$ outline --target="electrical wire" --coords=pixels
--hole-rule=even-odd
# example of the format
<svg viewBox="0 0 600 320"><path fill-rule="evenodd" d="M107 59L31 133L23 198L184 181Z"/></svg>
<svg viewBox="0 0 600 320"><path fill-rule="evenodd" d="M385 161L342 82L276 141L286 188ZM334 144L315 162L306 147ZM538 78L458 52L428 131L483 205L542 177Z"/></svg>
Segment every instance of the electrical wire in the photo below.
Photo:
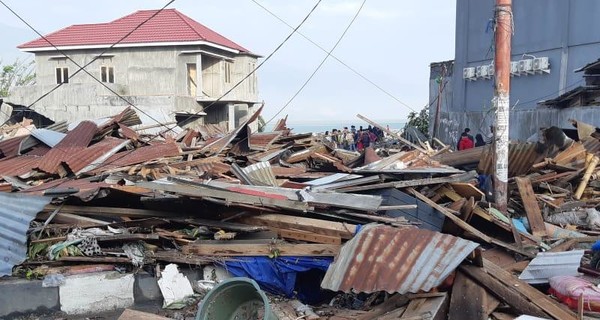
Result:
<svg viewBox="0 0 600 320"><path fill-rule="evenodd" d="M380 91L400 104L406 107L415 112L418 112L409 105L405 103L398 98L364 75L331 53L329 53L330 57L338 62L352 72L376 88ZM250 0L253 2L272 16L293 30L293 26L263 5L255 0ZM329 51L314 41L303 33L299 31L297 33L305 39L311 43L325 53L328 53Z"/></svg>
<svg viewBox="0 0 600 320"><path fill-rule="evenodd" d="M366 2L366 0L363 1L355 14L352 19L334 45L327 53L327 54L307 79L302 85L286 103L279 109L275 115L268 120L265 124L266 125L272 121L276 117L289 106L292 101L299 95L312 79L324 64L331 55L332 52L334 51L345 36L349 29L353 24L360 13Z"/></svg>
<svg viewBox="0 0 600 320"><path fill-rule="evenodd" d="M88 63L81 66L63 51L61 50L24 19L16 12L11 8L2 0L0 0L0 3L5 7L14 15L25 24L33 31L43 39L58 52L78 67L78 70L66 79L70 79L81 71L83 71L103 86L112 93L137 110L164 127L168 128L166 125L157 120L149 114L136 106L111 88L103 82L98 79L88 71L85 68L90 65L98 59L105 53L120 43L141 27L143 25L156 16L176 0L171 0L160 9L136 26L136 27L103 51ZM67 82L62 82L41 96L28 106L29 109L35 104L66 83Z"/></svg>
<svg viewBox="0 0 600 320"><path fill-rule="evenodd" d="M180 122L185 122L190 119L196 116L201 112L205 112L206 110L220 101L251 76L260 68L289 40L308 19L317 8L322 0L318 0L316 3L304 18L293 30L268 56L249 73L245 77L240 80L233 86L227 91L218 98L206 106L202 108L202 110L190 115Z"/></svg>

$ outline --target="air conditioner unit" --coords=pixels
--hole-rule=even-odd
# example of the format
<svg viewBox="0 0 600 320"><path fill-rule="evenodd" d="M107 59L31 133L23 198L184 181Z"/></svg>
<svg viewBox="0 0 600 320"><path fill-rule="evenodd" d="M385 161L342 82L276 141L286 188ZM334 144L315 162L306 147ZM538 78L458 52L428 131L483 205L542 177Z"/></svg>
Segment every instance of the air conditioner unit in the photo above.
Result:
<svg viewBox="0 0 600 320"><path fill-rule="evenodd" d="M477 66L476 69L476 77L479 78L487 78L489 69L487 65L483 65L481 66Z"/></svg>
<svg viewBox="0 0 600 320"><path fill-rule="evenodd" d="M519 76L520 75L519 68L519 61L511 61L511 75L515 76Z"/></svg>
<svg viewBox="0 0 600 320"><path fill-rule="evenodd" d="M488 74L490 78L494 77L495 73L495 66L493 63L488 66Z"/></svg>
<svg viewBox="0 0 600 320"><path fill-rule="evenodd" d="M520 73L523 74L527 74L532 73L533 67L533 59L524 59L526 60L521 60L520 59L518 68Z"/></svg>
<svg viewBox="0 0 600 320"><path fill-rule="evenodd" d="M468 67L463 69L463 79L470 80L474 80L476 71L474 67Z"/></svg>
<svg viewBox="0 0 600 320"><path fill-rule="evenodd" d="M538 72L549 72L549 61L548 57L541 57L533 59L533 71Z"/></svg>

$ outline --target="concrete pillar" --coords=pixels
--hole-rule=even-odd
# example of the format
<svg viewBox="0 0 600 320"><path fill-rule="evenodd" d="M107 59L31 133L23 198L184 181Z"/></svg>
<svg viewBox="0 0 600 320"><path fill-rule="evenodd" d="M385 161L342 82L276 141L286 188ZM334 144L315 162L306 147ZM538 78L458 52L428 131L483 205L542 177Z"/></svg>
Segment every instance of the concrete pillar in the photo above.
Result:
<svg viewBox="0 0 600 320"><path fill-rule="evenodd" d="M227 103L226 105L227 109L228 119L228 130L231 131L231 130L235 129L236 125L235 120L235 105L232 103Z"/></svg>
<svg viewBox="0 0 600 320"><path fill-rule="evenodd" d="M202 55L197 53L196 58L196 82L197 86L196 91L196 99L200 98L204 96L203 90L202 71Z"/></svg>

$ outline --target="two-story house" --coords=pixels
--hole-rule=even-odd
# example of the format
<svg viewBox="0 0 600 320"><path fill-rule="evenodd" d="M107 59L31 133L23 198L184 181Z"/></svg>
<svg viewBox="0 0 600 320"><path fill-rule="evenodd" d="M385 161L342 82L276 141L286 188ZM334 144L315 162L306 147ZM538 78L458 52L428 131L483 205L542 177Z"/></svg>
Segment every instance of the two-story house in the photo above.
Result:
<svg viewBox="0 0 600 320"><path fill-rule="evenodd" d="M52 119L70 121L108 116L119 112L130 103L144 111L139 113L141 118L151 124L150 117L160 121L174 120L177 113L202 115L205 123L221 124L230 130L246 118L258 101L257 76L253 74L227 95L221 97L254 69L259 56L174 9L165 9L150 19L159 10L142 10L107 23L73 25L18 46L20 50L35 54L36 85L15 88L7 101L17 104L29 105L61 83L60 87L34 104L34 109ZM73 61L82 66L94 61L85 69L98 80L83 72L77 72L79 68ZM126 99L125 100L112 93L105 85ZM69 60L62 53L69 55Z"/></svg>

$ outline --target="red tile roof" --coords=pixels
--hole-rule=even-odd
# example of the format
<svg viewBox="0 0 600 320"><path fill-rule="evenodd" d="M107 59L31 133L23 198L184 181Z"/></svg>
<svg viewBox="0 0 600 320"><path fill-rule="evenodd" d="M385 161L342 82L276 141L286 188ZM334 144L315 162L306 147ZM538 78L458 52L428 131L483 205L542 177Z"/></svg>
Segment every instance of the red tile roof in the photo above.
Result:
<svg viewBox="0 0 600 320"><path fill-rule="evenodd" d="M165 9L149 20L127 37L119 44L145 44L171 42L191 42L204 41L248 53L248 50L174 9ZM22 44L17 48L24 49L31 49L52 47L51 43L58 47L71 46L92 46L111 45L117 42L159 10L141 10L108 23L87 24L73 25L49 34L45 36L48 41L41 38Z"/></svg>

